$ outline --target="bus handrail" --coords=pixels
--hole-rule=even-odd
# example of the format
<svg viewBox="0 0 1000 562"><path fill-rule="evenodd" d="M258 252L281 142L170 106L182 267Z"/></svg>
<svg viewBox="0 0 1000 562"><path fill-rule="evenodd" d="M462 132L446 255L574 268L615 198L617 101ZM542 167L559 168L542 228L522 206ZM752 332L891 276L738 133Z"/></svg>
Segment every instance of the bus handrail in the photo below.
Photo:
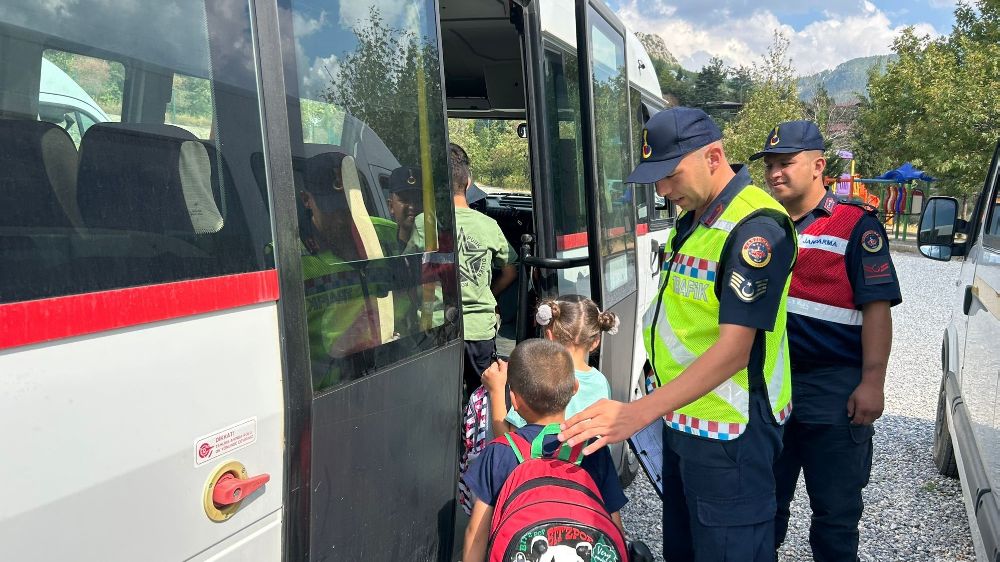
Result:
<svg viewBox="0 0 1000 562"><path fill-rule="evenodd" d="M521 250L518 265L519 282L518 287L518 316L516 320L516 343L526 340L529 323L528 319L520 316L528 311L528 290L530 277L529 267L560 270L586 266L590 265L590 255L568 258L555 258L537 257L532 255L532 248L535 238L530 234L523 234L521 238Z"/></svg>
<svg viewBox="0 0 1000 562"><path fill-rule="evenodd" d="M527 266L549 269L555 269L559 270L585 266L589 265L589 256L583 256L572 258L545 258L527 255L521 258L521 261Z"/></svg>

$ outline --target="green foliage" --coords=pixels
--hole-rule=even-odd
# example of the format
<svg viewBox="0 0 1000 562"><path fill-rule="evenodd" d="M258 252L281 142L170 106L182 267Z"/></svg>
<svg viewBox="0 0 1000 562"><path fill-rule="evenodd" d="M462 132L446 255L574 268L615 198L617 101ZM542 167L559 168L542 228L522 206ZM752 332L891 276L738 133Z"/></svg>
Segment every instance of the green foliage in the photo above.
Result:
<svg viewBox="0 0 1000 562"><path fill-rule="evenodd" d="M749 70L752 86L748 99L732 121L724 125L723 134L726 152L731 162L746 162L751 155L759 151L772 128L782 121L802 119L804 115L803 106L799 101L792 66L787 54L789 40L779 33L775 33L773 43L761 60ZM763 186L763 168L759 160L749 166L755 185Z"/></svg>
<svg viewBox="0 0 1000 562"><path fill-rule="evenodd" d="M464 148L469 155L472 174L475 182L482 185L496 187L506 191L530 191L528 148L527 140L519 138L516 133L517 121L478 119L449 119L448 126L450 141L458 144Z"/></svg>
<svg viewBox="0 0 1000 562"><path fill-rule="evenodd" d="M652 59L662 94L666 97L673 98L678 105L691 105L693 100L694 80L696 74L682 68L678 65L673 66L661 59Z"/></svg>
<svg viewBox="0 0 1000 562"><path fill-rule="evenodd" d="M332 70L329 83L320 95L321 100L337 105L369 126L380 138L402 164L414 165L420 162L419 145L416 141L419 137L419 83L423 82L428 103L439 104L443 94L436 80L421 81L419 77L440 75L437 44L423 43L414 31L394 28L385 22L375 6L370 8L367 25L356 27L357 48L346 54Z"/></svg>
<svg viewBox="0 0 1000 562"><path fill-rule="evenodd" d="M727 90L725 86L728 75L728 70L721 59L713 56L708 63L702 67L695 79L692 100L692 105L703 108L712 104L723 101ZM709 108L708 113L714 117L718 117L718 112Z"/></svg>
<svg viewBox="0 0 1000 562"><path fill-rule="evenodd" d="M105 113L112 115L120 114L123 97L123 90L125 78L124 68L122 64L92 57L47 48L42 55L71 78L89 95L94 99Z"/></svg>
<svg viewBox="0 0 1000 562"><path fill-rule="evenodd" d="M963 2L956 8L956 24L949 36L936 39L916 36L912 29L904 32L893 45L899 60L889 65L886 75L870 75L869 101L863 104L859 116L858 163L864 175L880 174L907 161L943 181L938 186L946 193L963 196L979 192L1000 128L1000 92L995 85L1000 72L1000 5L990 0L978 0L974 5Z"/></svg>

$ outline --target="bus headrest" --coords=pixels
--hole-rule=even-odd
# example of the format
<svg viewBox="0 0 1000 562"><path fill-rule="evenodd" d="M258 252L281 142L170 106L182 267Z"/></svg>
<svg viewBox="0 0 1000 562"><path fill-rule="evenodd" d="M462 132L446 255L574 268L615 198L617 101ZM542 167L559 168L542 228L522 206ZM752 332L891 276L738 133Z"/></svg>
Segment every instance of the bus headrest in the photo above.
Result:
<svg viewBox="0 0 1000 562"><path fill-rule="evenodd" d="M103 123L92 126L85 134L81 144L78 192L80 212L87 227L130 230L159 233L213 233L222 229L223 219L219 211L217 186L213 186L211 162L206 147L191 133L174 125L160 124Z"/></svg>
<svg viewBox="0 0 1000 562"><path fill-rule="evenodd" d="M74 191L76 185L78 156L75 145L64 129L52 123L28 119L0 119L0 227L69 227L76 215Z"/></svg>

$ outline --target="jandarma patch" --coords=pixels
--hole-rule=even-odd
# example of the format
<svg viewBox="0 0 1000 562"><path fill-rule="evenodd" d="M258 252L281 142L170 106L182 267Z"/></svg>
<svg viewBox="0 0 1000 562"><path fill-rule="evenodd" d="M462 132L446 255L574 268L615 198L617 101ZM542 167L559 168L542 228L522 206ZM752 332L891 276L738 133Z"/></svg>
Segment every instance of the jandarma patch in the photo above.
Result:
<svg viewBox="0 0 1000 562"><path fill-rule="evenodd" d="M771 258L771 247L768 241L764 237L756 236L747 240L742 247L741 254L744 261L752 267L759 268L765 267L769 262Z"/></svg>
<svg viewBox="0 0 1000 562"><path fill-rule="evenodd" d="M730 277L729 286L739 299L747 303L751 303L759 299L766 293L768 281L767 279L756 281L744 276L737 271L733 271Z"/></svg>
<svg viewBox="0 0 1000 562"><path fill-rule="evenodd" d="M883 246L883 240L881 235L875 230L868 230L861 236L861 243L865 250L871 253L875 253L881 250Z"/></svg>

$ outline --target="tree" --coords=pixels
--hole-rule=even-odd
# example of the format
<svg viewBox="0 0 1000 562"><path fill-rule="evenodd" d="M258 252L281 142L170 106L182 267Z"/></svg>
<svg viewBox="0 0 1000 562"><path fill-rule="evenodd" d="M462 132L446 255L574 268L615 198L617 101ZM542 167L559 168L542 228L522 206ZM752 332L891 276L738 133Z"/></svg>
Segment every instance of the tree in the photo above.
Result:
<svg viewBox="0 0 1000 562"><path fill-rule="evenodd" d="M754 63L749 72L752 82L752 87L748 98L733 120L725 125L723 135L727 154L731 162L746 162L751 155L761 150L763 143L774 126L781 122L803 118L803 108L798 99L797 89L791 61L787 56L789 40L776 31L772 44L759 63ZM756 185L763 185L763 167L758 163L752 163L750 170Z"/></svg>
<svg viewBox="0 0 1000 562"><path fill-rule="evenodd" d="M963 1L955 9L956 23L949 36L936 39L916 36L912 29L905 31L892 45L900 60L889 65L884 76L871 74L868 89L868 101L862 104L859 114L858 162L864 174L879 174L906 161L943 180L940 185L945 193L964 197L980 190L996 141L996 131L1000 129L1000 94L995 85L1000 72L1000 4L992 0L977 0L974 4Z"/></svg>
<svg viewBox="0 0 1000 562"><path fill-rule="evenodd" d="M528 151L527 141L518 137L516 133L517 122L506 120L493 120L449 119L448 126L450 140L464 148L469 156L474 181L485 186L493 186L512 191L530 191Z"/></svg>
<svg viewBox="0 0 1000 562"><path fill-rule="evenodd" d="M653 59L653 63L658 79L661 91L664 97L671 97L679 105L691 105L693 97L693 81L691 77L692 74L682 68L678 65L672 65L661 59Z"/></svg>
<svg viewBox="0 0 1000 562"><path fill-rule="evenodd" d="M725 86L728 75L728 71L721 58L713 57L698 73L695 79L692 98L692 106L703 108L711 115L716 118L720 117L718 110L712 108L712 104L724 101L726 90Z"/></svg>
<svg viewBox="0 0 1000 562"><path fill-rule="evenodd" d="M346 54L332 70L328 69L330 81L319 97L324 101L338 105L348 113L368 125L380 138L401 163L411 165L420 164L419 144L414 141L419 138L420 111L430 111L433 116L432 103L427 107L418 107L419 76L439 76L437 44L424 42L411 30L395 29L384 21L377 8L372 6L366 25L353 28L358 40L356 48ZM440 100L442 93L437 80L425 80L426 100Z"/></svg>

